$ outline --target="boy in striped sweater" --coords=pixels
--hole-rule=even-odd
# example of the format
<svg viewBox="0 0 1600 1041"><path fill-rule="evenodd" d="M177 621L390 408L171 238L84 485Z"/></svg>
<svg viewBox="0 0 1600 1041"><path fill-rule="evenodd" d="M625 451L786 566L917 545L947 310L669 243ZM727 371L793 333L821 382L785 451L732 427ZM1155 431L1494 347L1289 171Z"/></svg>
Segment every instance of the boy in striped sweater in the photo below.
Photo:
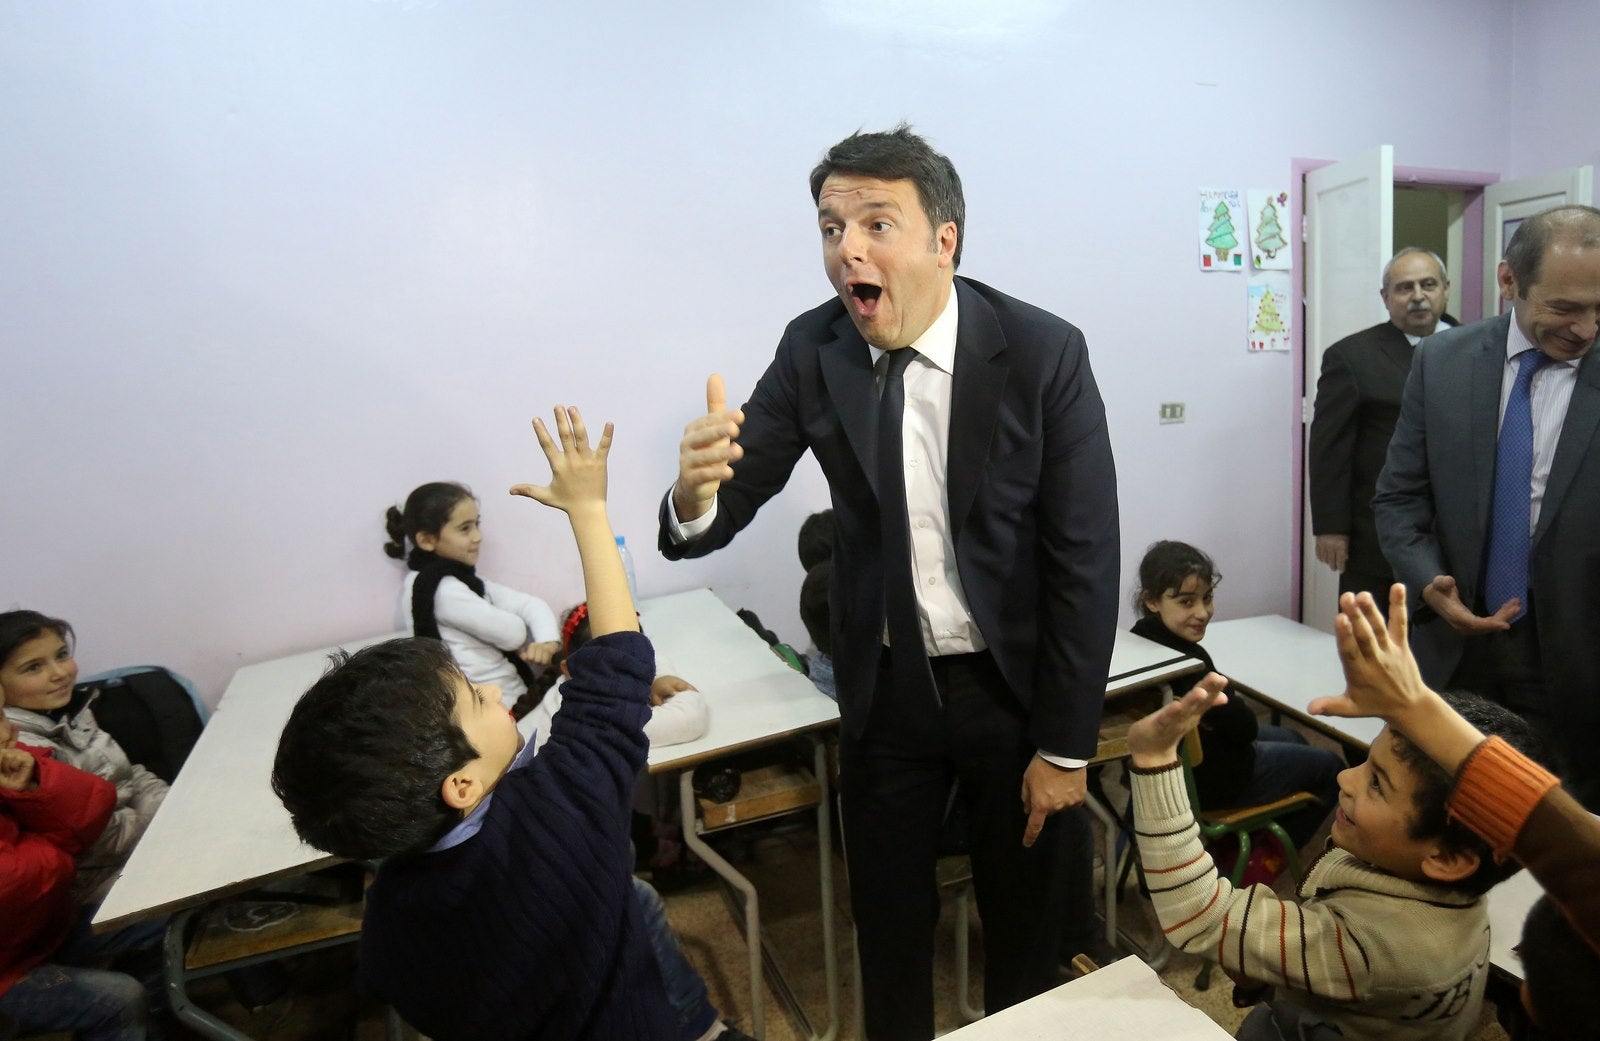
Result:
<svg viewBox="0 0 1600 1041"><path fill-rule="evenodd" d="M1463 1040L1477 1025L1489 969L1489 929L1484 892L1519 868L1513 860L1498 860L1485 842L1446 815L1452 779L1398 730L1387 726L1372 745L1366 762L1339 774L1340 794L1329 847L1308 872L1295 901L1282 900L1263 884L1237 890L1218 873L1199 840L1178 757L1178 741L1220 697L1226 680L1213 672L1186 696L1133 725L1129 734L1137 840L1155 908L1168 939L1180 949L1214 958L1236 979L1275 986L1295 1013L1308 1013L1340 1029L1346 1038ZM1486 734L1497 735L1526 753L1534 743L1531 729L1520 718L1481 699L1451 698L1453 705ZM1239 1034L1248 1037L1252 1022L1291 1013L1283 1003L1257 1007Z"/></svg>

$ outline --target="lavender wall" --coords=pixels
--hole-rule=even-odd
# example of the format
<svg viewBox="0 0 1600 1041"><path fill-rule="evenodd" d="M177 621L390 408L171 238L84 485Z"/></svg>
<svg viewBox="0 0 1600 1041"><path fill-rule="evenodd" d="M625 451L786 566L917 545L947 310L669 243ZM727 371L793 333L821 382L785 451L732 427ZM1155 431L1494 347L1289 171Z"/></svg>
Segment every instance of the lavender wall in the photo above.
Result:
<svg viewBox="0 0 1600 1041"><path fill-rule="evenodd" d="M270 6L135 1L0 6L0 342L5 343L0 602L60 613L78 626L85 669L156 659L192 674L213 701L237 665L391 628L399 572L379 551L381 509L424 479L459 478L480 491L490 536L483 571L565 606L581 589L563 519L502 491L545 473L526 421L558 400L619 421L612 488L618 530L631 536L645 593L709 584L799 643L793 532L827 492L810 462L735 546L702 563L669 565L652 552L655 502L674 474L677 438L715 369L741 397L761 373L785 319L826 297L804 175L825 146L852 130L909 119L953 157L966 180L970 217L963 272L1056 311L1085 329L1110 415L1122 489L1126 577L1151 539L1182 536L1210 549L1226 574L1223 615L1291 611L1293 358L1244 353L1244 279L1195 272L1192 211L1197 187L1285 185L1292 156L1336 158L1392 141L1398 165L1503 170L1531 119L1511 88L1572 91L1506 58L1545 5L1489 0L1417 0L1406 22L1450 26L1451 61L1416 84L1373 74L1413 62L1419 44L1380 0L1215 7L1163 0L1138 9L1084 3L831 0L825 2L535 5L507 0L283 0ZM1162 400L1187 401L1187 424L1157 426Z"/></svg>
<svg viewBox="0 0 1600 1041"><path fill-rule="evenodd" d="M1600 6L1588 0L1513 0L1513 30L1509 50L1511 73L1507 175L1511 177L1528 176L1559 168L1600 163L1600 113L1595 102L1600 92L1600 75L1593 61L1573 50L1590 47L1600 39Z"/></svg>

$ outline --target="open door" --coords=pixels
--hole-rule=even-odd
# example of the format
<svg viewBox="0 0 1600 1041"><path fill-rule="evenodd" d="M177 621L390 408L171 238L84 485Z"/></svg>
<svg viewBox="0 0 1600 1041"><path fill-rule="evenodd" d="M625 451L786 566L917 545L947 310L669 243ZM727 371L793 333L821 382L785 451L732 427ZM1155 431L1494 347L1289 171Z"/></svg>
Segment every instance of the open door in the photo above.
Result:
<svg viewBox="0 0 1600 1041"><path fill-rule="evenodd" d="M1497 282L1497 268L1506 243L1522 219L1554 206L1574 204L1593 205L1593 167L1586 165L1487 186L1484 192L1484 308L1486 316L1503 313L1507 304L1501 299Z"/></svg>
<svg viewBox="0 0 1600 1041"><path fill-rule="evenodd" d="M1306 307L1304 424L1302 438L1308 434L1315 384L1324 351L1337 340L1388 318L1379 295L1383 267L1393 252L1393 146L1383 145L1358 157L1309 172L1306 177L1305 207L1306 249L1305 294ZM1302 552L1302 621L1331 632L1338 598L1338 575L1315 558L1315 541L1310 522L1309 480L1305 480L1302 507L1305 519Z"/></svg>

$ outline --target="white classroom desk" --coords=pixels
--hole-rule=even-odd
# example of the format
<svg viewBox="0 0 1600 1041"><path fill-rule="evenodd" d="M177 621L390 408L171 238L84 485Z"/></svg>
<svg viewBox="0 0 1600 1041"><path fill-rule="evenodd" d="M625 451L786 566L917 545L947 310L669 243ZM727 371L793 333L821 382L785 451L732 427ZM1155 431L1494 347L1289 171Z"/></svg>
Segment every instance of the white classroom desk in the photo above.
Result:
<svg viewBox="0 0 1600 1041"><path fill-rule="evenodd" d="M1169 989L1149 966L1136 957L1128 957L943 1036L941 1041L1042 1041L1066 1038L1091 1038L1102 1041L1219 1041L1232 1036Z"/></svg>
<svg viewBox="0 0 1600 1041"><path fill-rule="evenodd" d="M1383 721L1372 718L1346 718L1310 715L1306 707L1317 697L1339 695L1346 687L1334 635L1279 616L1259 616L1211 623L1202 642L1219 671L1246 694L1301 724L1364 751L1382 730Z"/></svg>
<svg viewBox="0 0 1600 1041"><path fill-rule="evenodd" d="M196 905L275 879L303 874L337 862L336 858L303 844L295 833L287 812L271 789L270 776L279 736L299 696L324 673L332 647L243 667L234 676L163 803L91 922L98 931ZM353 651L402 633L342 643L341 648Z"/></svg>

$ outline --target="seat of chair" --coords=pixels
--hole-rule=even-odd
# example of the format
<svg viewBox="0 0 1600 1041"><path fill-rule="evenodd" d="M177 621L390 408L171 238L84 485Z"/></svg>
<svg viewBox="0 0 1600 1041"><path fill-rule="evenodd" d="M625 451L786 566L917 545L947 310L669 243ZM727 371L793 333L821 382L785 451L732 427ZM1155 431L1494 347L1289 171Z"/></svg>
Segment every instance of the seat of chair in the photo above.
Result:
<svg viewBox="0 0 1600 1041"><path fill-rule="evenodd" d="M1203 823L1236 829L1251 830L1289 810L1317 802L1316 797L1307 792L1298 791L1270 802L1255 805L1200 811L1199 817Z"/></svg>

